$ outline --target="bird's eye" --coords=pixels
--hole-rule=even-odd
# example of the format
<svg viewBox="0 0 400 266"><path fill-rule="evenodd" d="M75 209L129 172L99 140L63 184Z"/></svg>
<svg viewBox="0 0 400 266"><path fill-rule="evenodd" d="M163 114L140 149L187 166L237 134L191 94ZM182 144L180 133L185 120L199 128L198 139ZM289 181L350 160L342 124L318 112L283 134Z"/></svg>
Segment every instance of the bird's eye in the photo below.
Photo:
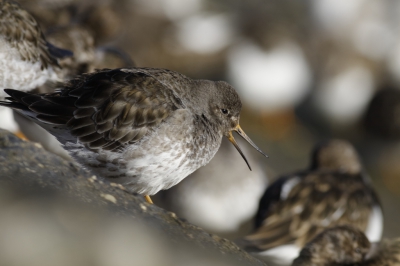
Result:
<svg viewBox="0 0 400 266"><path fill-rule="evenodd" d="M221 109L221 112L226 115L230 112L226 109Z"/></svg>

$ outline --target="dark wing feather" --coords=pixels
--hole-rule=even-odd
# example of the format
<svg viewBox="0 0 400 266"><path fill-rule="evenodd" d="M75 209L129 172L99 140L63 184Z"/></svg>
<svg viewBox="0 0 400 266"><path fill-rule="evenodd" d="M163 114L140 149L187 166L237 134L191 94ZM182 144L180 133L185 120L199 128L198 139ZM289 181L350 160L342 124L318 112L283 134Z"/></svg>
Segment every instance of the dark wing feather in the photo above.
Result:
<svg viewBox="0 0 400 266"><path fill-rule="evenodd" d="M254 228L256 229L260 227L262 224L264 220L269 214L269 213L274 206L276 204L280 201L280 197L283 184L290 178L294 176L284 176L286 177L281 177L268 187L264 194L260 200L258 209L255 218L255 224Z"/></svg>
<svg viewBox="0 0 400 266"><path fill-rule="evenodd" d="M170 89L165 86L152 76L146 74L144 69L133 69L129 72L117 69L115 70L104 70L82 76L70 82L59 92L51 94L34 95L13 90L4 90L12 97L12 102L1 102L0 105L11 107L31 118L55 136L63 143L72 139L82 142L88 149L118 149L129 143L137 142L145 135L164 120L175 110L182 107L175 104L180 99L170 99L176 97Z"/></svg>
<svg viewBox="0 0 400 266"><path fill-rule="evenodd" d="M319 233L328 227L345 224L350 224L363 231L367 228L369 216L376 201L370 189L363 183L363 179L361 175L352 175L340 173L327 173L315 172L301 177L301 181L294 186L289 193L286 199L277 201L276 197L269 204L268 212L266 213L261 225L255 232L245 238L244 244L250 250L267 250L281 245L293 243L301 247ZM283 184L280 179L276 186L282 189Z"/></svg>

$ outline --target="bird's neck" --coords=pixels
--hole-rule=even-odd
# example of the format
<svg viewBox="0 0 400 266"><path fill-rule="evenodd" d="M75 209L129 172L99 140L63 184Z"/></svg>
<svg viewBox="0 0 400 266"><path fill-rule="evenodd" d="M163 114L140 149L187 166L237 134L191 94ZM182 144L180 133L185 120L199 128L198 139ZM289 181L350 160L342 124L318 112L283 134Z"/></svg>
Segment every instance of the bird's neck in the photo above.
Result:
<svg viewBox="0 0 400 266"><path fill-rule="evenodd" d="M222 132L217 125L210 122L205 116L199 115L195 115L193 123L194 125L192 133L192 141L193 149L191 149L191 154L188 156L195 161L199 161L201 165L207 164L216 153L222 141Z"/></svg>

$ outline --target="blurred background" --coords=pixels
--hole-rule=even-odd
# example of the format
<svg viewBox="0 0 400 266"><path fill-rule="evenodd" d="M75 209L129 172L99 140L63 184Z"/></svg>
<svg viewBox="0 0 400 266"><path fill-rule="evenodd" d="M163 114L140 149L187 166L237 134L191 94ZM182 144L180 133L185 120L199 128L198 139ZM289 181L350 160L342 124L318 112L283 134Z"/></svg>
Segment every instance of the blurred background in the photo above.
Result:
<svg viewBox="0 0 400 266"><path fill-rule="evenodd" d="M236 88L243 101L241 126L257 145L269 155L269 159L262 158L245 143L240 143L253 168L251 173L238 153L224 141L221 149L210 165L201 169L174 188L158 196L154 203L176 212L180 216L208 230L230 238L235 238L249 232L251 220L258 206L258 201L267 185L281 174L286 174L308 167L311 149L316 142L332 138L346 139L355 145L382 201L385 219L384 237L400 236L400 204L400 2L395 0L221 0L101 0L97 1L57 0L20 0L21 4L40 22L48 39L55 43L60 32L73 27L84 29L86 37L90 37L88 50L97 60L94 68L130 65L165 68L180 72L192 78L216 80L226 80ZM116 63L99 52L103 47L111 47L123 58L129 57L134 61L124 60ZM83 38L70 35L74 48L58 41L57 46L74 50L77 57L82 46ZM83 71L92 70L83 56Z"/></svg>

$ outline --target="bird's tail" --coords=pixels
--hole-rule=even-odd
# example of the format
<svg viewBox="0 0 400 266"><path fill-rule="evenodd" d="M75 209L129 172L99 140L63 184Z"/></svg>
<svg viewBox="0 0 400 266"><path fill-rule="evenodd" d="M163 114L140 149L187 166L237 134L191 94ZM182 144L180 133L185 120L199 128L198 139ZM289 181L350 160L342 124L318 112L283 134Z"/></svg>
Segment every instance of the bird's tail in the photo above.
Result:
<svg viewBox="0 0 400 266"><path fill-rule="evenodd" d="M33 94L11 89L5 89L4 91L11 97L6 97L6 101L0 101L0 106L11 108L22 115L30 119L53 135L63 144L67 141L76 141L76 138L71 135L68 129L67 123L73 116L74 107L62 106L52 99L57 98L64 98L62 97L52 97L52 94Z"/></svg>

